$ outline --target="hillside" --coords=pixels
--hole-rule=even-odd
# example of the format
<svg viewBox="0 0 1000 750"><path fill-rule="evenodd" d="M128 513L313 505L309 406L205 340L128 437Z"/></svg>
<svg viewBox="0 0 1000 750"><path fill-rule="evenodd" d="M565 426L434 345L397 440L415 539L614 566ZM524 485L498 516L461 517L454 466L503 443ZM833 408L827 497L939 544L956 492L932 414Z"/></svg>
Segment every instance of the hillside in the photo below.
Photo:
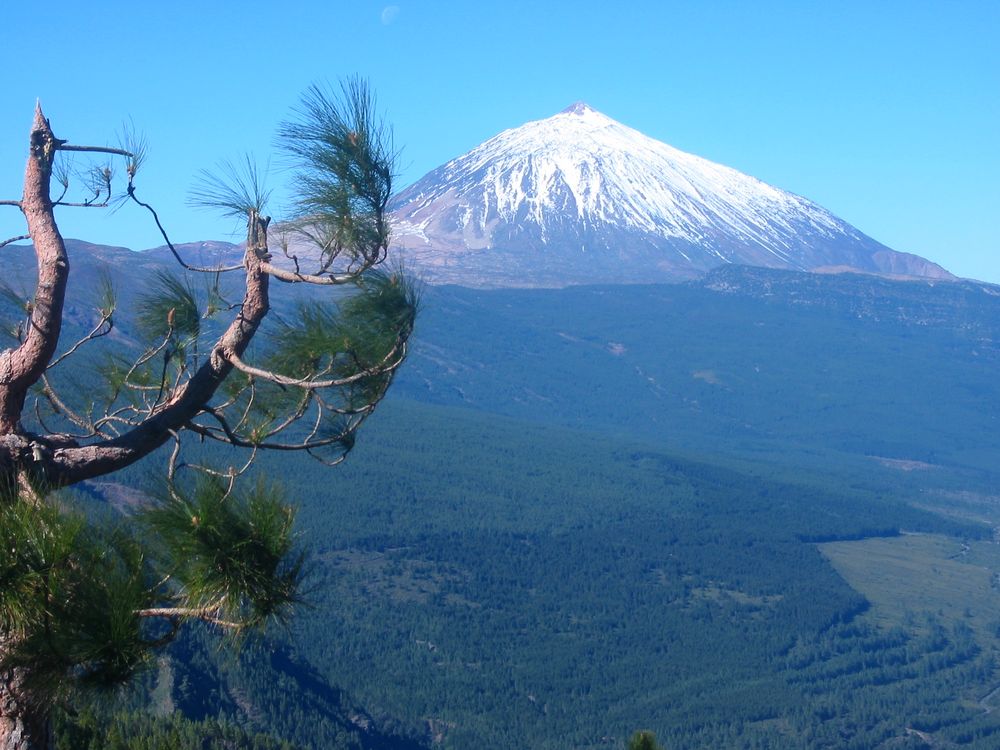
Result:
<svg viewBox="0 0 1000 750"><path fill-rule="evenodd" d="M348 462L333 473L317 464L264 455L257 470L283 482L300 507L299 524L315 561L311 604L275 646L274 656L237 669L192 647L152 683L155 694L196 718L219 715L249 735L259 732L306 747L362 747L372 738L396 746L617 747L636 727L652 727L667 747L896 747L917 731L966 748L992 748L1000 723L990 698L1000 681L994 637L1000 614L992 585L1000 565L991 530L1000 525L995 494L998 296L992 286L969 283L902 282L855 274L824 275L728 266L688 284L578 287L554 290L427 289L411 359ZM163 464L155 457L100 486L85 485L92 506L156 482ZM138 294L155 258L106 266L129 297ZM100 384L83 366L51 372L83 397ZM96 277L104 254L79 245L73 260L81 278ZM123 313L115 335L92 344L113 353L131 345L132 320ZM77 297L64 344L86 329L90 307ZM1 309L9 322L18 317L11 299Z"/></svg>
<svg viewBox="0 0 1000 750"><path fill-rule="evenodd" d="M472 290L456 287L429 288L411 359L397 383L397 394L432 403L459 406L531 420L648 439L676 450L694 450L831 469L848 456L858 461L905 460L967 472L995 472L1000 370L1000 297L991 285L892 281L856 274L833 276L728 266L692 284L578 287L560 290Z"/></svg>

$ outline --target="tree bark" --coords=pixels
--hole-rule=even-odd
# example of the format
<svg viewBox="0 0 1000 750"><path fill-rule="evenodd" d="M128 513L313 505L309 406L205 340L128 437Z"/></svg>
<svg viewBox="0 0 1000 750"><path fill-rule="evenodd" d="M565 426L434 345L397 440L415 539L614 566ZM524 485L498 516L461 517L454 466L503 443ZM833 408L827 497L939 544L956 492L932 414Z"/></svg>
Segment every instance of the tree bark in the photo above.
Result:
<svg viewBox="0 0 1000 750"><path fill-rule="evenodd" d="M25 699L23 688L25 671L20 668L0 672L0 750L48 750L51 746L50 708Z"/></svg>
<svg viewBox="0 0 1000 750"><path fill-rule="evenodd" d="M30 136L30 151L25 173L23 197L20 203L36 252L38 277L27 328L21 345L0 353L0 473L6 484L1 490L14 491L20 481L26 454L31 455L30 441L21 435L21 415L29 388L41 378L58 345L69 265L64 243L55 222L50 194L50 184L53 161L61 141L55 137L40 108L36 108ZM50 707L30 700L24 688L27 672L23 667L0 671L0 750L45 750L51 746ZM10 640L0 631L0 657L7 649Z"/></svg>
<svg viewBox="0 0 1000 750"><path fill-rule="evenodd" d="M37 258L38 278L29 321L23 342L18 347L0 352L0 435L15 433L20 429L20 418L28 390L44 373L58 345L69 266L65 245L56 225L50 195L50 185L53 161L62 141L56 139L39 106L36 110L30 136L30 151L26 169L21 209L25 217Z"/></svg>

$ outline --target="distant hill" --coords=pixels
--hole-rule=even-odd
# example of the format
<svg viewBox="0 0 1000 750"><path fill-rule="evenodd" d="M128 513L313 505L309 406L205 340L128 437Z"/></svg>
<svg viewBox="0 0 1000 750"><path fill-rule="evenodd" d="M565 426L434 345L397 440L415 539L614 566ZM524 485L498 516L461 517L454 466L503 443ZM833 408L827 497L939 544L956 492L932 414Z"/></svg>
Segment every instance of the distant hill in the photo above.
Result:
<svg viewBox="0 0 1000 750"><path fill-rule="evenodd" d="M733 169L674 149L579 103L553 116L505 131L427 174L393 199L394 250L432 283L452 283L475 287L560 287L574 284L651 283L695 278L718 266L737 264L806 271L850 270L898 276L953 278L943 268L922 258L887 248L811 201L769 185Z"/></svg>
<svg viewBox="0 0 1000 750"><path fill-rule="evenodd" d="M1000 413L1000 288L975 282L896 281L860 274L824 275L729 265L689 284L573 287L559 290L476 290L448 286L428 289L411 356L396 385L396 394L430 402L499 413L513 417L653 439L679 449L691 448L720 454L771 455L787 463L807 460L830 463L832 454L883 457L990 470L996 467Z"/></svg>

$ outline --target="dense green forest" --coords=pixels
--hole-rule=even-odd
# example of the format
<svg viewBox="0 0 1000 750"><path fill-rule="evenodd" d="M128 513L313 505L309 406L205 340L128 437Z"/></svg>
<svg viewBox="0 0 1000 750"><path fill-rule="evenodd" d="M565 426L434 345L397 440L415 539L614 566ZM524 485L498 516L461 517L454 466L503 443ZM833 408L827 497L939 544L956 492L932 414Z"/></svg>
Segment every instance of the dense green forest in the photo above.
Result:
<svg viewBox="0 0 1000 750"><path fill-rule="evenodd" d="M294 487L313 488L301 496L299 521L315 561L310 608L301 611L286 639L298 665L286 671L283 703L265 689L282 663L255 653L239 671L204 646L171 658L199 668L187 678L187 715L204 719L218 705L229 722L315 747L361 747L357 727L338 725L330 704L317 703L305 685L337 685L387 734L445 747L620 747L636 727L653 728L664 747L871 747L916 729L987 748L1000 723L975 702L1000 682L992 644L969 629L958 612L914 612L908 621L888 628L871 618L871 601L848 585L819 550L822 542L894 537L903 529L989 545L989 526L917 509L900 496L830 483L826 476L791 476L780 465L755 476L726 465L663 453L650 445L397 399L386 405L355 454L332 481L320 465L296 464ZM285 472L280 459L264 459L259 468L270 475ZM97 494L113 498L118 488L104 485Z"/></svg>
<svg viewBox="0 0 1000 750"><path fill-rule="evenodd" d="M324 748L623 748L636 729L651 729L664 748L819 748L996 747L999 739L998 588L996 469L1000 306L982 285L895 284L883 280L730 269L701 283L678 286L487 292L450 288L428 290L412 358L347 462L335 470L278 455L263 456L255 471L282 481L299 506L298 525L312 561L309 600L286 631L276 629L232 658L213 633L194 631L153 664L131 693L65 717L62 736L86 738L115 730L126 747L143 747L140 737L195 737L238 746ZM156 487L163 466L155 458L106 481L83 485L75 494L95 516L136 503L135 489ZM128 346L127 319L110 345ZM204 458L227 466L233 458L208 452ZM92 382L75 370L81 393Z"/></svg>
<svg viewBox="0 0 1000 750"><path fill-rule="evenodd" d="M300 617L295 632L319 668L374 710L431 723L444 746L601 747L603 737L626 738L635 727L652 727L666 747L801 746L869 747L904 732L919 716L934 731L960 723L971 737L1000 725L964 703L995 680L992 645L976 640L949 614L928 613L928 622L887 632L860 617L871 605L847 585L817 549L816 541L894 535L901 529L988 540L990 528L923 512L894 497L833 485L752 476L720 466L561 429L531 429L520 423L396 402L378 424L370 450L363 447L341 477L350 494L302 507L320 561L317 615ZM437 455L428 473L428 450Z"/></svg>

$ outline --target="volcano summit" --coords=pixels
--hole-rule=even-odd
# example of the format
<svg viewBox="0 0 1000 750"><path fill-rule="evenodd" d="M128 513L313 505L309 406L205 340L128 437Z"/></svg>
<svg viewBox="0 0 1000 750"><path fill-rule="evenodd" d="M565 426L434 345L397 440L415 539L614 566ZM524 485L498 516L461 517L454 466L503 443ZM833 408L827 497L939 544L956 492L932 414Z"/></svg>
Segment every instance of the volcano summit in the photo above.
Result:
<svg viewBox="0 0 1000 750"><path fill-rule="evenodd" d="M645 283L695 278L718 266L737 264L813 271L848 270L889 275L952 278L942 267L917 256L888 249L809 200L771 186L738 171L683 152L629 128L580 102L551 117L503 132L421 178L393 200L393 250L430 282L489 287L554 287L593 283Z"/></svg>

